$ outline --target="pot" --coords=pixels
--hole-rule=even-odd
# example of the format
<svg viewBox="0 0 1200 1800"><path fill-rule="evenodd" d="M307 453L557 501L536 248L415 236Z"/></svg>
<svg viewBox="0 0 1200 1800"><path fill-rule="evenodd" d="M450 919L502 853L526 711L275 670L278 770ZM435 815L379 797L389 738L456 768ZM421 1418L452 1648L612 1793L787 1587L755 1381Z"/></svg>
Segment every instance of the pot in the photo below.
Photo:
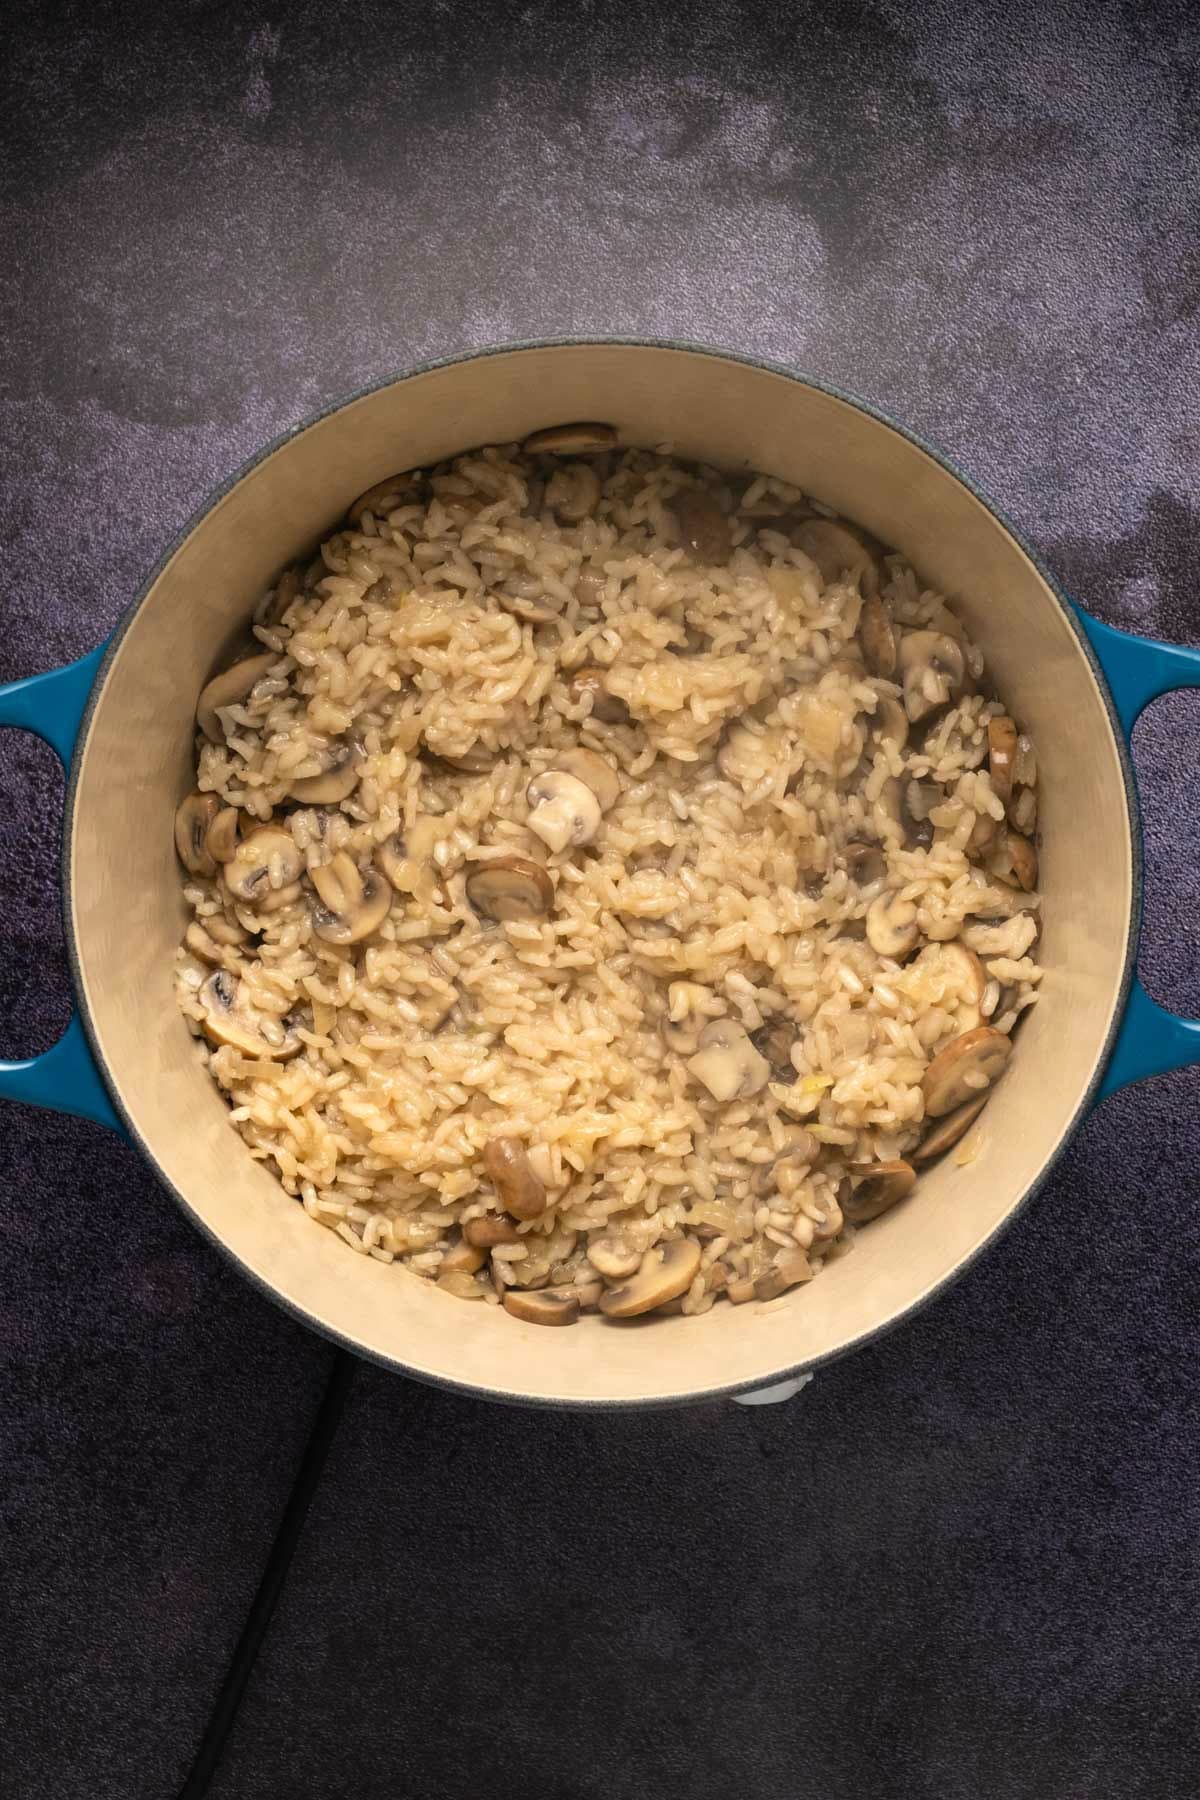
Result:
<svg viewBox="0 0 1200 1800"><path fill-rule="evenodd" d="M423 1380L497 1399L539 1404L625 1406L680 1403L787 1382L893 1326L964 1270L1037 1189L1091 1105L1121 1084L1200 1059L1200 1024L1177 1019L1150 1001L1135 977L1141 886L1140 838L1128 736L1140 709L1168 688L1200 684L1200 654L1116 632L1082 614L980 493L931 449L866 405L789 371L698 347L645 342L557 342L505 348L431 365L357 395L268 447L223 488L166 555L105 646L71 666L0 690L0 721L44 736L70 768L63 847L64 916L78 1010L60 1043L32 1061L0 1065L0 1096L77 1113L130 1136L190 1218L276 1302L352 1350ZM408 1274L356 1255L319 1228L239 1142L172 998L172 958L185 924L171 818L191 779L195 697L219 654L278 570L323 539L355 496L395 470L436 461L475 444L520 439L541 426L590 417L613 422L623 444L671 443L682 456L776 474L865 526L951 596L1039 750L1045 996L1022 1025L1013 1062L988 1107L982 1152L968 1168L947 1159L923 1175L918 1200L886 1214L812 1284L770 1308L719 1308L692 1324L667 1316L620 1330L594 1316L552 1336L495 1308L467 1307Z"/></svg>

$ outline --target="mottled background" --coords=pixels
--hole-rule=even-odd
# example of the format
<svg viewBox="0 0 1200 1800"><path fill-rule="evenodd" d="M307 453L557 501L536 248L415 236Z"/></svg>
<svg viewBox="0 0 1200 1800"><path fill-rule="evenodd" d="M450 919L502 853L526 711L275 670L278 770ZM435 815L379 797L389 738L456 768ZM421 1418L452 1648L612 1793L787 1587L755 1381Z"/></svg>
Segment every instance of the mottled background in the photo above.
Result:
<svg viewBox="0 0 1200 1800"><path fill-rule="evenodd" d="M969 467L1101 618L1185 642L1200 638L1197 430L1200 41L1188 4L598 5L104 4L27 6L6 19L3 180L0 677L32 674L94 647L167 542L229 468L312 409L418 359L504 338L593 330L688 336L799 364L890 408ZM1196 1425L1200 1122L1194 1073L1118 1095L1086 1124L1049 1188L990 1257L916 1323L829 1371L783 1409L708 1407L661 1417L540 1416L471 1404L364 1369L215 1791L224 1800L385 1800L519 1793L565 1799L823 1800L1137 1800L1195 1794L1200 1450ZM255 1583L329 1365L330 1350L252 1292L188 1228L133 1154L97 1127L0 1108L0 1515L0 1791L6 1800L123 1800L175 1792ZM55 862L61 784L49 751L8 732L0 740L0 1055L47 1046L67 1016ZM1200 1012L1197 946L1199 699L1161 702L1138 730L1149 839L1148 982L1161 997Z"/></svg>

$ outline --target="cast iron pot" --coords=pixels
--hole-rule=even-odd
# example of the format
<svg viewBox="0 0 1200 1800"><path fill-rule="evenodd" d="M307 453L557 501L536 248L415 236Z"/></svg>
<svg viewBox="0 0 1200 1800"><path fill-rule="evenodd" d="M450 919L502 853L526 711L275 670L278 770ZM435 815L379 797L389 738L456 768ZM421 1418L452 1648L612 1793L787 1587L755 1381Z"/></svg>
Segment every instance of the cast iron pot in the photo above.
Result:
<svg viewBox="0 0 1200 1800"><path fill-rule="evenodd" d="M1123 635L1080 614L1011 528L944 459L865 405L784 370L698 347L638 342L562 342L503 348L426 367L357 396L267 448L223 489L172 548L105 646L72 666L0 690L0 721L43 735L70 768L63 850L65 924L79 1011L57 1046L31 1061L0 1065L0 1096L77 1113L130 1135L191 1219L271 1297L329 1336L391 1367L452 1388L527 1403L614 1406L678 1403L781 1384L891 1327L969 1265L1036 1189L1091 1105L1119 1085L1200 1059L1200 1023L1180 1021L1151 1002L1135 978L1141 883L1140 836L1127 735L1144 704L1166 689L1200 684L1200 653ZM390 473L575 418L611 421L624 445L672 444L680 456L778 475L867 527L956 601L998 684L1036 744L1040 767L1043 999L1022 1024L1014 1060L986 1111L982 1153L968 1168L947 1159L923 1176L918 1195L861 1234L854 1252L772 1309L719 1307L695 1323L662 1317L619 1328L595 1317L553 1334L492 1308L468 1307L405 1273L354 1254L320 1228L242 1148L172 999L172 958L185 924L171 816L191 781L195 699L217 656L279 569L325 537L353 497Z"/></svg>

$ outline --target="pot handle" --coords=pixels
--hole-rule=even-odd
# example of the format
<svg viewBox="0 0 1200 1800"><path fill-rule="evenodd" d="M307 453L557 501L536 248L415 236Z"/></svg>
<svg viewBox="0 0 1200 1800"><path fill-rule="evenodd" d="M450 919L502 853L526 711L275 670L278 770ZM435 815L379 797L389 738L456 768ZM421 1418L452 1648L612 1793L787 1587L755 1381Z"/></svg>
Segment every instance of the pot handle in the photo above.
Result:
<svg viewBox="0 0 1200 1800"><path fill-rule="evenodd" d="M121 1135L125 1135L88 1047L77 1011L62 1037L47 1051L26 1061L0 1061L0 1098L73 1114L102 1124ZM103 645L84 658L52 672L0 687L0 725L30 730L50 744L67 770L85 711L105 650Z"/></svg>
<svg viewBox="0 0 1200 1800"><path fill-rule="evenodd" d="M1200 651L1136 636L1103 624L1076 605L1077 615L1108 683L1122 729L1128 741L1138 716L1152 700L1167 692L1200 685ZM1182 1019L1153 1002L1135 975L1109 1063L1097 1095L1100 1101L1118 1089L1149 1076L1200 1063L1200 1021Z"/></svg>

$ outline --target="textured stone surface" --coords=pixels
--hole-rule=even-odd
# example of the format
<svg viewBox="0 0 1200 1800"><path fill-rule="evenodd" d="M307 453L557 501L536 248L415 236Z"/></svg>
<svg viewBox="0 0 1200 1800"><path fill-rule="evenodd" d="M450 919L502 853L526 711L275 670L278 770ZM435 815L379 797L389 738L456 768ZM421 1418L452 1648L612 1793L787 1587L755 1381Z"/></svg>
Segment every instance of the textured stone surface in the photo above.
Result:
<svg viewBox="0 0 1200 1800"><path fill-rule="evenodd" d="M1102 618L1184 642L1200 638L1198 37L1194 11L1180 5L606 6L216 4L40 6L8 21L3 177L0 679L33 673L89 650L113 624L139 578L213 485L266 438L344 392L420 358L498 339L590 330L688 336L791 361L862 393L959 457ZM540 1417L447 1399L364 1369L215 1793L242 1800L538 1793L573 1800L660 1796L903 1795L906 1800L1170 1800L1195 1793L1200 1447L1197 1430L1198 1079L1183 1074L1116 1097L1085 1126L1048 1189L985 1262L916 1323L828 1372L782 1410L698 1409L660 1418ZM328 1365L329 1351L245 1287L185 1225L133 1155L95 1128L9 1106L1 1112L0 1791L5 1800L126 1800L177 1788L249 1599ZM66 1014L53 847L62 802L52 757L28 738L0 735L0 1055L49 1044ZM1156 993L1199 1012L1197 696L1162 702L1138 729L1149 838L1149 978Z"/></svg>

